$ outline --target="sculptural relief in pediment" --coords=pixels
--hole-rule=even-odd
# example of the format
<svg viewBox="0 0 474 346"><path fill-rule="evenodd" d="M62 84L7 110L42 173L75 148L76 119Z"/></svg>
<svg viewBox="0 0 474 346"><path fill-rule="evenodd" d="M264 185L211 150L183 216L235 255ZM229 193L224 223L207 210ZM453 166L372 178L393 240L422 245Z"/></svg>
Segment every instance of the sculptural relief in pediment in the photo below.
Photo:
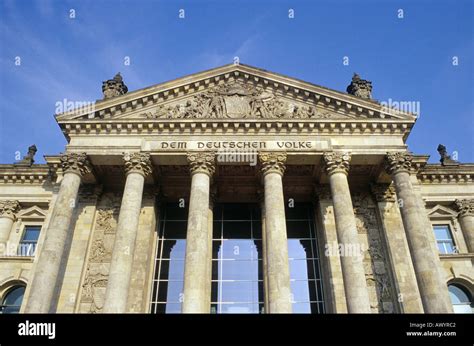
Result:
<svg viewBox="0 0 474 346"><path fill-rule="evenodd" d="M236 82L231 84L217 86L183 101L163 105L159 105L151 110L140 114L149 119L190 119L209 118L240 119L244 118L257 119L303 119L341 117L346 116L322 110L314 106L297 103L283 98L270 91L258 89L246 84Z"/></svg>

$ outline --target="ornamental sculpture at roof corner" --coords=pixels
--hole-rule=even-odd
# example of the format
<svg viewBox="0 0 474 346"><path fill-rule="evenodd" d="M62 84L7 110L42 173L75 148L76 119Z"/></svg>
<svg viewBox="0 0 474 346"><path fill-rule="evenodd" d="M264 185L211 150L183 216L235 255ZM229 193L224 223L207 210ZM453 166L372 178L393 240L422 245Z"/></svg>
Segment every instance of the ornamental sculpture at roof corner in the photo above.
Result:
<svg viewBox="0 0 474 346"><path fill-rule="evenodd" d="M37 151L37 147L34 144L29 147L28 148L28 152L21 161L18 162L14 165L25 166L32 166L34 162L34 157Z"/></svg>
<svg viewBox="0 0 474 346"><path fill-rule="evenodd" d="M441 144L440 143L437 149L437 150L440 155L441 156L440 161L443 166L448 165L459 165L459 162L455 160L452 159L450 155L447 154L447 150L445 146Z"/></svg>
<svg viewBox="0 0 474 346"><path fill-rule="evenodd" d="M128 87L124 84L123 79L119 71L114 77L114 78L103 82L102 89L104 99L108 99L116 97L122 95L126 94L128 91Z"/></svg>
<svg viewBox="0 0 474 346"><path fill-rule="evenodd" d="M364 80L360 78L360 76L356 73L354 73L351 83L346 89L349 94L365 99L370 99L372 98L371 94L372 90L372 82L370 81Z"/></svg>

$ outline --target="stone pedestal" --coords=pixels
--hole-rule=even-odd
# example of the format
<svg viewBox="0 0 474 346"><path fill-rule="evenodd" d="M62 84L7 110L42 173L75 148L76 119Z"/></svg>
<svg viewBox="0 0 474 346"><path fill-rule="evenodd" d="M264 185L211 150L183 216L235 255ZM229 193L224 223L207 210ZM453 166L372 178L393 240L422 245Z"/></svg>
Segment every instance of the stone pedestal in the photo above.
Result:
<svg viewBox="0 0 474 346"><path fill-rule="evenodd" d="M268 287L268 309L265 310L270 313L291 313L292 309L290 279L288 255L288 247L282 179L285 168L286 154L278 153L261 153L259 156L263 178L264 188L265 220L265 225L264 229L265 235L265 251Z"/></svg>
<svg viewBox="0 0 474 346"><path fill-rule="evenodd" d="M19 211L20 205L18 201L14 200L9 200L5 201L0 201L0 244L6 243L9 238L10 232L16 218L15 214ZM0 256L3 255L5 254L0 254Z"/></svg>
<svg viewBox="0 0 474 346"><path fill-rule="evenodd" d="M474 253L474 199L464 199L462 200L456 200L455 203L459 212L458 218L465 240L469 253Z"/></svg>
<svg viewBox="0 0 474 346"><path fill-rule="evenodd" d="M358 238L355 218L347 177L350 160L350 155L346 153L329 152L324 154L324 160L327 173L329 177L332 198L336 223L336 228L338 241L341 247L341 262L348 313L370 313L370 301L366 283L364 267L363 268L362 245Z"/></svg>
<svg viewBox="0 0 474 346"><path fill-rule="evenodd" d="M89 162L85 153L73 153L61 155L61 162L64 172L57 198L48 227L45 231L45 239L40 251L29 293L25 313L49 313L52 305L52 300L58 284L58 277L61 261L67 259L68 253L65 252L66 242L72 219L73 211L76 207L78 192L81 181L81 176L90 171L90 167Z"/></svg>
<svg viewBox="0 0 474 346"><path fill-rule="evenodd" d="M139 153L124 154L124 160L126 175L126 181L121 204L110 268L103 311L105 313L125 313L126 311L134 253L135 243L137 234L143 195L144 181L146 176L151 173L151 166L149 154Z"/></svg>
<svg viewBox="0 0 474 346"><path fill-rule="evenodd" d="M383 229L383 233L389 256L389 260L392 271L394 275L397 296L400 312L405 313L423 313L423 307L410 254L402 221L396 198L395 189L392 185L384 184L372 185L372 191L376 200Z"/></svg>
<svg viewBox="0 0 474 346"><path fill-rule="evenodd" d="M215 169L215 159L213 153L200 152L198 153L188 153L188 160L192 177L187 230L184 282L184 300L182 306L182 313L210 313L209 281L210 279L209 270L209 259L212 254L212 248L209 240L213 229L209 227L209 213L210 181Z"/></svg>
<svg viewBox="0 0 474 346"><path fill-rule="evenodd" d="M447 297L448 293L447 286L442 277L440 260L434 255L428 233L434 230L426 228L428 223L426 211L421 207L413 188L410 178L410 173L412 156L405 152L398 152L396 153L388 153L386 159L386 168L388 173L392 175L399 202L401 214L419 289L425 313L439 313L452 312L452 308L446 303L449 301Z"/></svg>

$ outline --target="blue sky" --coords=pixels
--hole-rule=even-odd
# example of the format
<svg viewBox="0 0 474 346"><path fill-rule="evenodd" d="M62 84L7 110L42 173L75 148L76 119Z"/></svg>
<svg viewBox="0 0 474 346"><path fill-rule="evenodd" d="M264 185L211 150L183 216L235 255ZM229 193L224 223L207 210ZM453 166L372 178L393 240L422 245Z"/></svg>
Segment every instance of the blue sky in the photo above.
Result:
<svg viewBox="0 0 474 346"><path fill-rule="evenodd" d="M460 162L474 162L474 86L473 82L474 28L473 0L352 1L348 0L330 1L207 1L85 0L81 1L33 0L14 1L0 0L0 163L15 162L15 153L25 154L28 146L35 143L38 148L36 163L44 162L42 155L59 154L67 143L53 117L56 103L65 99L73 101L94 101L102 97L101 89L102 81L111 78L120 70L130 91L142 88L192 73L230 63L238 56L241 62L338 90L344 91L354 71L373 82L373 97L381 101L394 100L420 102L421 115L408 141L409 147L415 154L431 154L430 162L438 162L437 145L443 142L450 153L456 151ZM184 9L185 19L179 19L179 9ZM294 19L288 18L289 9L294 9ZM349 57L349 66L342 63L345 56ZM130 66L124 65L125 57L130 57ZM399 18L399 9L403 9L403 18ZM75 18L70 18L71 10L75 10ZM457 57L458 65L453 65L453 57Z"/></svg>

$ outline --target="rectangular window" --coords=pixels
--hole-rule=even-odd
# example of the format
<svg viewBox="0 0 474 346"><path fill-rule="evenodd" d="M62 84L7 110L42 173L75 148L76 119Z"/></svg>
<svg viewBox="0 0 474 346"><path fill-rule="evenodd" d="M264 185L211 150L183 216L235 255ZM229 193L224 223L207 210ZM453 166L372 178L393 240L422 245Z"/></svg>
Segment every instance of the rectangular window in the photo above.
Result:
<svg viewBox="0 0 474 346"><path fill-rule="evenodd" d="M176 203L168 203L161 208L159 225L158 230L158 244L156 253L151 304L151 313L181 313L183 298L184 269L186 242L187 216L187 208L181 207Z"/></svg>
<svg viewBox="0 0 474 346"><path fill-rule="evenodd" d="M434 225L433 228L435 235L436 240L438 249L440 254L450 254L457 253L452 236L449 225Z"/></svg>
<svg viewBox="0 0 474 346"><path fill-rule="evenodd" d="M41 229L41 226L34 225L25 226L23 235L18 247L17 256L33 257L35 255L37 243L38 241Z"/></svg>
<svg viewBox="0 0 474 346"><path fill-rule="evenodd" d="M294 313L324 313L324 300L319 256L312 209L311 203L296 203L292 208L288 207L285 209L286 218L290 272L291 296Z"/></svg>
<svg viewBox="0 0 474 346"><path fill-rule="evenodd" d="M211 301L211 313L252 313L257 314L263 312L263 280L262 257L261 222L260 207L256 204L234 203L224 203L215 205L214 212L212 284Z"/></svg>

